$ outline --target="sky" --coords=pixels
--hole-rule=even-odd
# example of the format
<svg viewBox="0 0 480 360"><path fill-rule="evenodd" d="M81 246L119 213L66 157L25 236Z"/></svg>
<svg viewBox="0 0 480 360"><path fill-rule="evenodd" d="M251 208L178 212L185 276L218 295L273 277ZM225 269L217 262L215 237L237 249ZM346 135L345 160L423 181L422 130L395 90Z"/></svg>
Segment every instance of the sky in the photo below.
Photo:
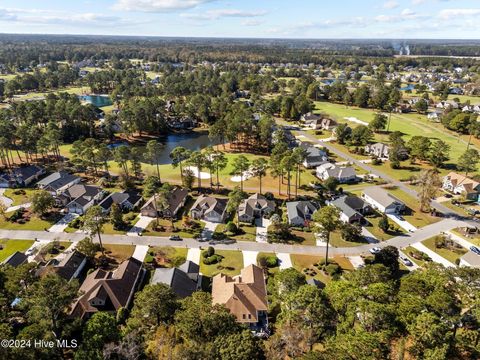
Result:
<svg viewBox="0 0 480 360"><path fill-rule="evenodd" d="M0 33L7 33L125 35L264 38L395 38L402 39L415 38L438 39L480 39L480 0L289 0L62 0L0 0Z"/></svg>

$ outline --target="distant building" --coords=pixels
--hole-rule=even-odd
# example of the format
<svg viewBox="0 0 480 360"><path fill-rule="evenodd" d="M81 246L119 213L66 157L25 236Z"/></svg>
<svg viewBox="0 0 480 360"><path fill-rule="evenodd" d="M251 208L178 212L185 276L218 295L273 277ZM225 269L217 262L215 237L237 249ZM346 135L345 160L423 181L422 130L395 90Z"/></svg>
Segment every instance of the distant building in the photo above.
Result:
<svg viewBox="0 0 480 360"><path fill-rule="evenodd" d="M48 191L54 195L58 195L71 186L80 182L81 178L63 171L59 171L51 174L38 182L37 186L41 189Z"/></svg>
<svg viewBox="0 0 480 360"><path fill-rule="evenodd" d="M365 146L365 152L370 155L381 159L388 159L389 157L389 153L390 147L387 145L383 143L377 143L373 144L369 144Z"/></svg>
<svg viewBox="0 0 480 360"><path fill-rule="evenodd" d="M219 274L214 277L212 283L212 304L223 304L235 317L238 322L249 326L252 331L258 332L262 332L266 330L268 326L268 306L266 286L264 271L260 268L253 264L241 270L241 274L233 278L223 274Z"/></svg>
<svg viewBox="0 0 480 360"><path fill-rule="evenodd" d="M328 161L328 157L327 152L323 150L309 144L305 143L301 143L301 147L305 149L306 154L305 158L303 162L303 166L306 168L313 168L321 165L327 162Z"/></svg>
<svg viewBox="0 0 480 360"><path fill-rule="evenodd" d="M29 185L38 180L41 176L45 174L45 168L35 165L26 165L28 166L23 166L12 169L10 172L4 172L0 173L0 188L7 188L24 187Z"/></svg>

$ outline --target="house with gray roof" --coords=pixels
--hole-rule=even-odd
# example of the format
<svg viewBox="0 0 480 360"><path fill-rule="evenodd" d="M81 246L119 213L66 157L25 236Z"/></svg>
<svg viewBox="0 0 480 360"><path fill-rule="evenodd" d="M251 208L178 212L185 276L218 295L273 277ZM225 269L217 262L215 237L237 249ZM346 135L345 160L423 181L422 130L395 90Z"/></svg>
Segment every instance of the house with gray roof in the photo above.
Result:
<svg viewBox="0 0 480 360"><path fill-rule="evenodd" d="M371 212L371 206L364 201L360 198L356 196L352 196L344 195L334 200L329 202L329 205L334 206L340 210L340 220L346 223L354 223L356 222L361 223L365 222L364 215Z"/></svg>
<svg viewBox="0 0 480 360"><path fill-rule="evenodd" d="M157 215L160 217L173 218L177 215L179 210L184 206L188 195L188 190L177 186L168 192L167 199L169 205L168 208L162 211L158 210L155 203L155 196L152 196L143 206L140 211L142 216L157 217Z"/></svg>
<svg viewBox="0 0 480 360"><path fill-rule="evenodd" d="M177 268L157 268L152 277L151 283L153 284L162 283L168 285L179 298L184 298L192 295L196 291L201 289L201 275L199 275L199 265L191 261L187 261Z"/></svg>
<svg viewBox="0 0 480 360"><path fill-rule="evenodd" d="M362 193L362 198L368 203L375 209L382 213L391 214L398 214L405 210L405 205L403 202L383 188L375 186L373 187L369 187L364 189Z"/></svg>
<svg viewBox="0 0 480 360"><path fill-rule="evenodd" d="M364 149L365 149L365 153L366 153L374 157L380 158L383 159L388 159L389 157L389 151L390 149L388 145L383 143L376 143L374 144L367 144Z"/></svg>
<svg viewBox="0 0 480 360"><path fill-rule="evenodd" d="M226 212L227 204L228 200L223 198L217 198L209 196L200 195L195 202L190 210L191 217L198 220L204 220L212 222L220 223L224 221L226 216Z"/></svg>
<svg viewBox="0 0 480 360"><path fill-rule="evenodd" d="M17 251L11 255L4 260L1 264L4 265L9 265L13 267L17 267L27 262L28 258L28 256L21 252Z"/></svg>
<svg viewBox="0 0 480 360"><path fill-rule="evenodd" d="M476 268L480 268L480 255L478 255L471 251L469 251L461 257L459 265L464 266Z"/></svg>
<svg viewBox="0 0 480 360"><path fill-rule="evenodd" d="M306 226L311 220L313 213L319 208L318 204L311 201L295 201L286 203L288 224L295 226Z"/></svg>
<svg viewBox="0 0 480 360"><path fill-rule="evenodd" d="M45 168L35 165L29 165L25 166L22 166L15 168L12 171L0 173L0 188L9 188L22 187L27 186L39 179L43 175L45 174Z"/></svg>
<svg viewBox="0 0 480 360"><path fill-rule="evenodd" d="M104 195L104 191L100 187L91 185L81 184L75 184L68 188L58 196L56 198L56 202L58 206L63 206L67 208L69 213L79 214L81 215L85 213L89 208L97 203Z"/></svg>
<svg viewBox="0 0 480 360"><path fill-rule="evenodd" d="M268 200L261 194L256 193L252 195L248 198L243 200L240 204L238 209L238 213L239 221L249 223L253 222L255 218L260 218L275 211L276 206L274 201Z"/></svg>
<svg viewBox="0 0 480 360"><path fill-rule="evenodd" d="M82 271L85 267L87 263L87 257L75 249L67 254L62 260L53 259L48 262L43 266L38 269L36 273L37 276L43 276L52 273L56 274L68 281L75 279L80 277Z"/></svg>
<svg viewBox="0 0 480 360"><path fill-rule="evenodd" d="M326 163L321 165L316 168L316 176L320 179L325 181L330 178L336 178L339 183L349 183L357 181L357 176L354 168L350 166L342 167L344 166L338 166L334 164L330 163Z"/></svg>
<svg viewBox="0 0 480 360"><path fill-rule="evenodd" d="M38 182L37 186L41 189L48 191L53 195L59 195L65 190L74 185L79 183L81 180L81 178L63 171L59 171L51 174Z"/></svg>
<svg viewBox="0 0 480 360"><path fill-rule="evenodd" d="M142 201L142 197L138 191L134 190L126 190L124 191L111 193L100 202L99 205L105 213L109 212L112 205L117 204L122 210L126 210L128 211L139 207Z"/></svg>
<svg viewBox="0 0 480 360"><path fill-rule="evenodd" d="M305 143L301 143L300 146L305 149L306 156L303 162L303 166L306 168L313 168L323 164L327 162L328 161L328 157L326 151L323 150L309 144Z"/></svg>

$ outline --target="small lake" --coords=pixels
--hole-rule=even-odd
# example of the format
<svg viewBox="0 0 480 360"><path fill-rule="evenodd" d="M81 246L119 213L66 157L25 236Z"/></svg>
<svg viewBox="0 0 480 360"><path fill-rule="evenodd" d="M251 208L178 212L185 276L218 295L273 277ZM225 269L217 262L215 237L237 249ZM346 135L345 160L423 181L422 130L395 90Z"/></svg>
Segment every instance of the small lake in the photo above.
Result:
<svg viewBox="0 0 480 360"><path fill-rule="evenodd" d="M106 106L109 106L113 104L112 100L107 96L99 95L80 95L79 98L82 102L83 101L87 102L99 108Z"/></svg>
<svg viewBox="0 0 480 360"><path fill-rule="evenodd" d="M415 89L415 85L413 84L407 84L409 85L400 88L401 91L412 90L414 90Z"/></svg>

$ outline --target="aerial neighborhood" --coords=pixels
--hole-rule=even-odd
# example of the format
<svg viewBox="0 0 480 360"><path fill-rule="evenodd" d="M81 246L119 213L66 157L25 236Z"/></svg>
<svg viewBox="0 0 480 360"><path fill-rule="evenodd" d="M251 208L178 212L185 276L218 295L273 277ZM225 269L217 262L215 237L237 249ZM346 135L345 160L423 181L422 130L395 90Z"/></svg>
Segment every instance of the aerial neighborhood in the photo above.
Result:
<svg viewBox="0 0 480 360"><path fill-rule="evenodd" d="M207 39L92 37L0 35L0 258L1 334L15 342L35 338L75 346L0 349L0 359L327 359L480 359L478 305L480 301L480 68L477 42L404 41L398 44L375 40L335 42L302 40L298 42ZM238 12L195 14L198 21L237 18Z"/></svg>

